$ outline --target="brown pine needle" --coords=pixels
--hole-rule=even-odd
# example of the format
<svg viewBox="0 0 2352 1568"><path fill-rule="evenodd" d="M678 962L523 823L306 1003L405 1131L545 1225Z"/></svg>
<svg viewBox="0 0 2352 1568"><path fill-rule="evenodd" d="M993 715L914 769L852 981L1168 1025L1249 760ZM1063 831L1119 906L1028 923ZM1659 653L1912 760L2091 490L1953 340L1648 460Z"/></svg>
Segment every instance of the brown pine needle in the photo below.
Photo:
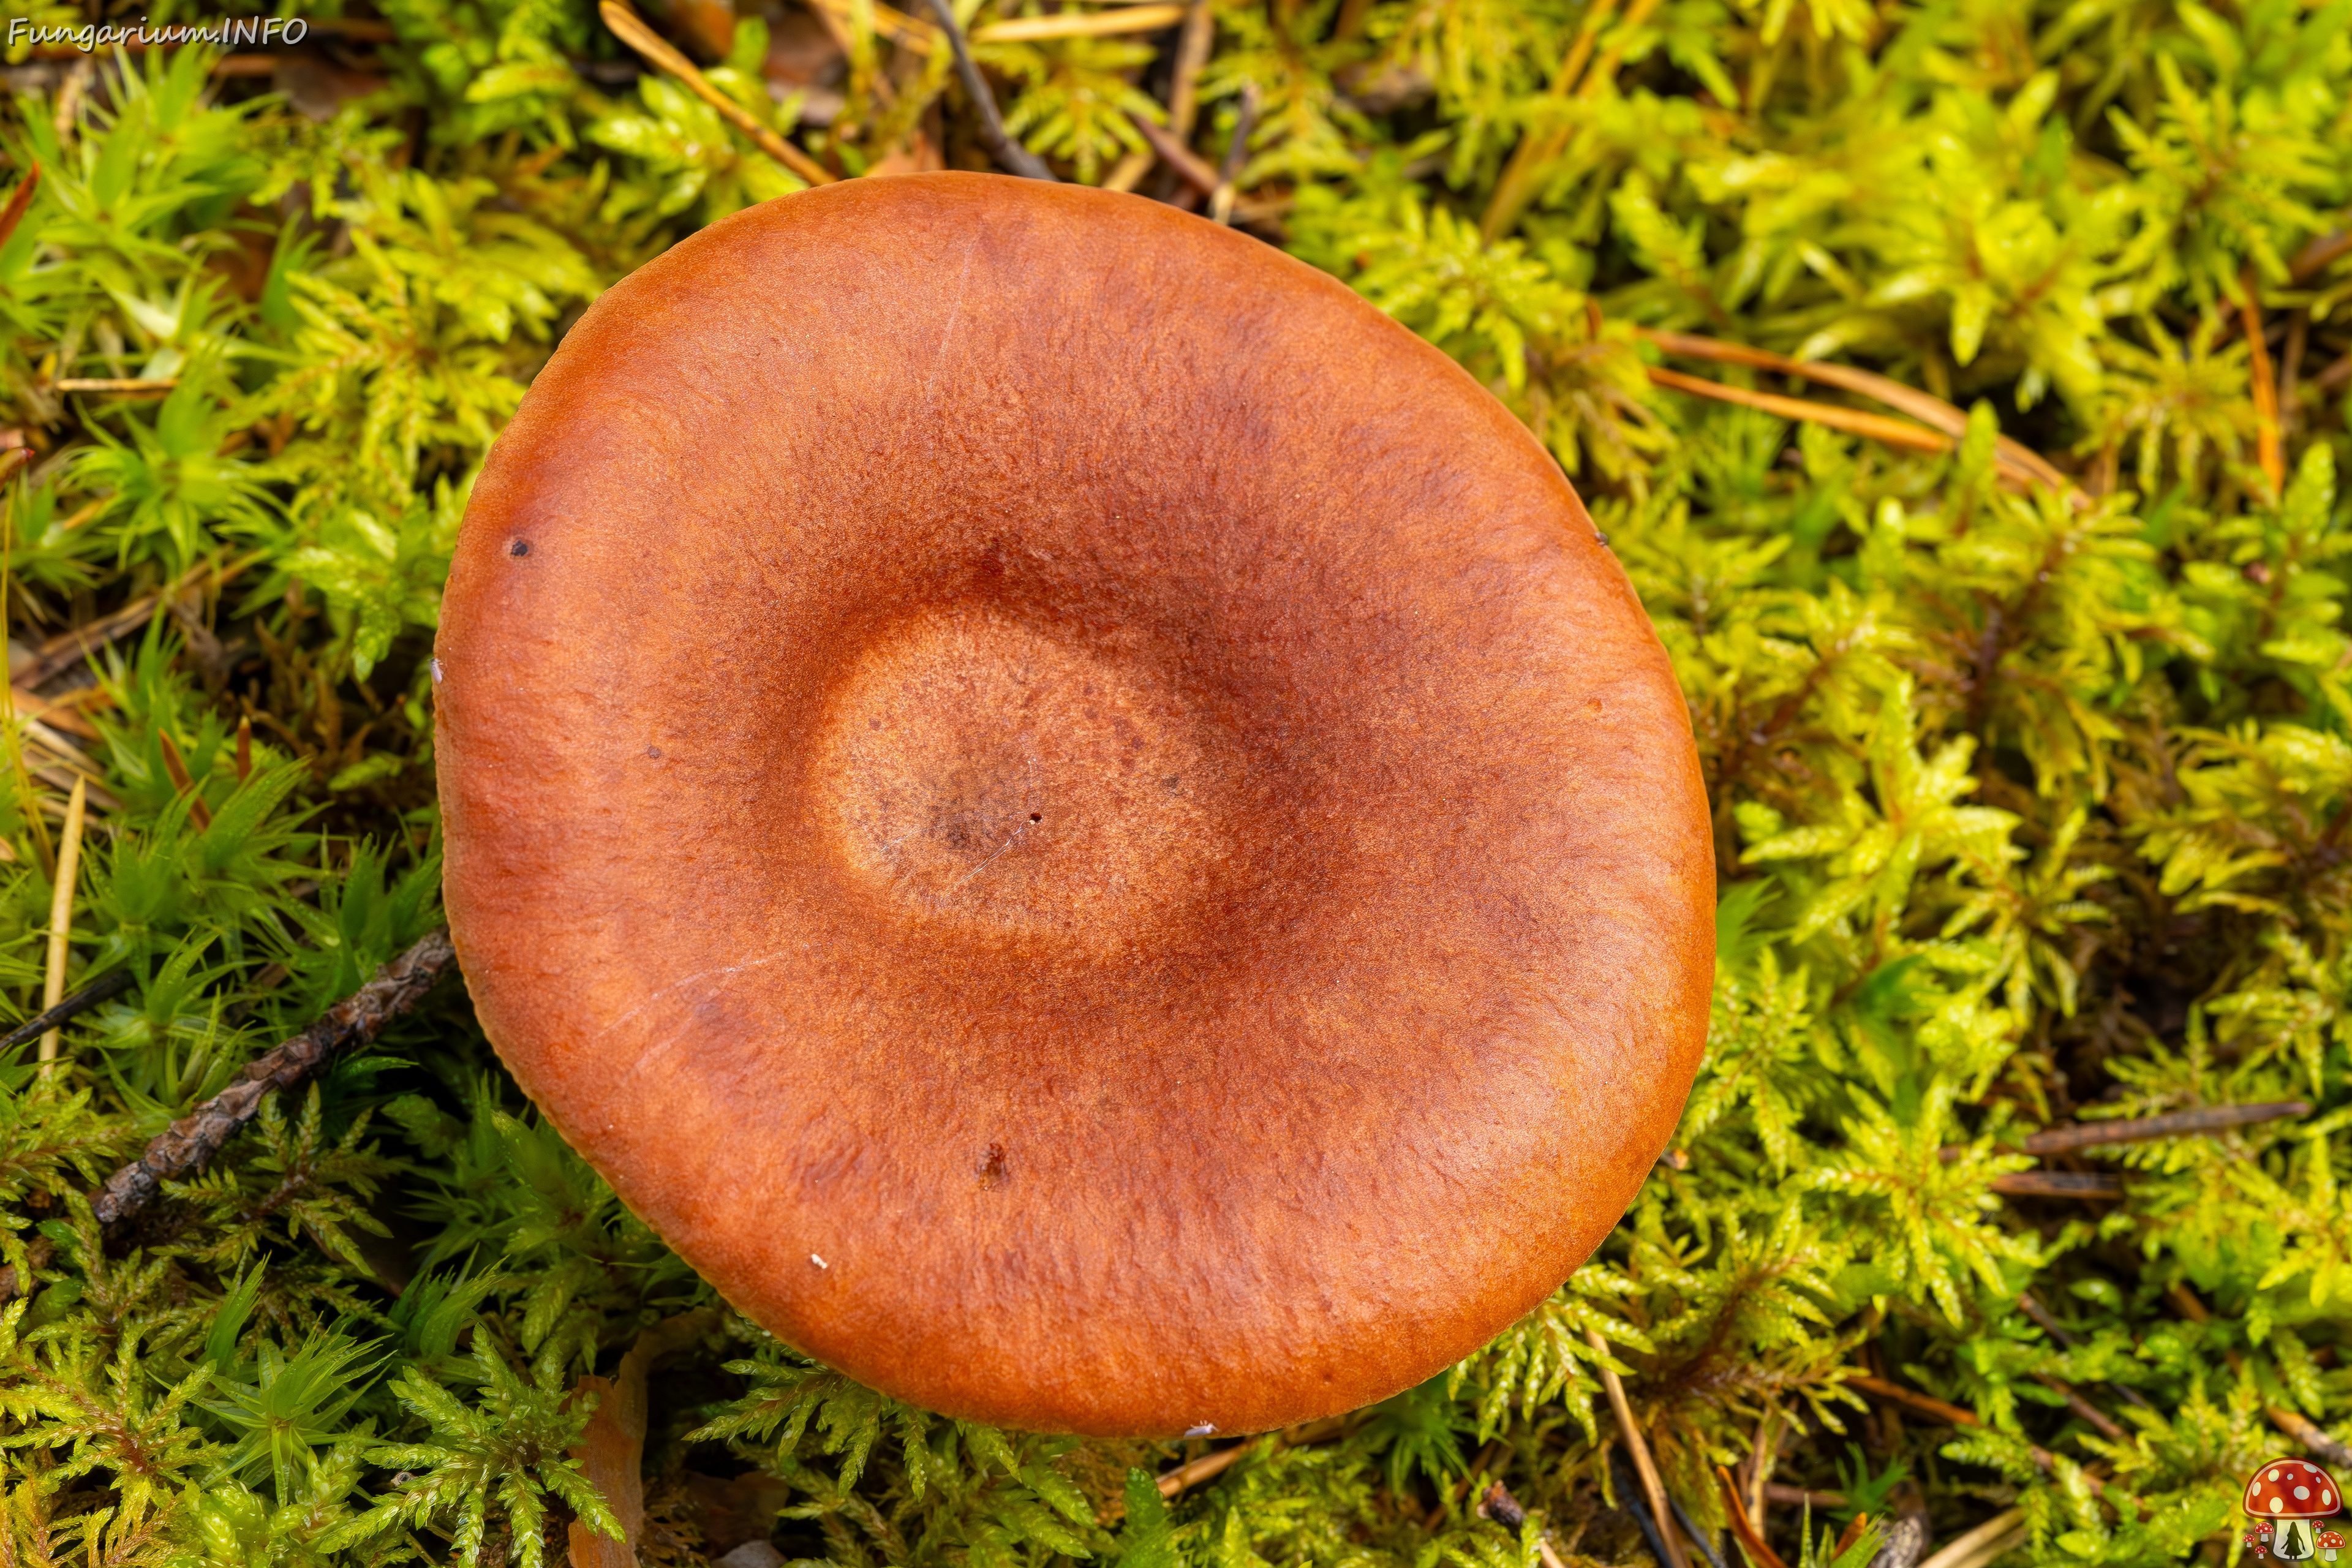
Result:
<svg viewBox="0 0 2352 1568"><path fill-rule="evenodd" d="M1801 361L1767 351L1696 334L1644 329L1640 334L1669 353L1740 364L1807 378L1867 396L1956 439L1965 435L1969 416L1951 403L1887 377L1850 366L1817 361ZM1996 443L1997 460L2059 491L2074 489L2070 477L2050 461L2015 439L2003 435Z"/></svg>
<svg viewBox="0 0 2352 1568"><path fill-rule="evenodd" d="M1727 1467L1717 1465L1716 1473L1734 1531L1755 1568L1786 1568L1785 1563L1769 1546L1753 1522Z"/></svg>
<svg viewBox="0 0 2352 1568"><path fill-rule="evenodd" d="M761 122L746 110L714 86L690 60L648 26L624 0L601 0L598 12L610 31L639 54L673 77L736 127L774 160L813 185L835 183L835 177L811 156Z"/></svg>
<svg viewBox="0 0 2352 1568"><path fill-rule="evenodd" d="M1490 244L1507 232L1535 196L1540 170L1565 150L1572 133L1571 127L1559 126L1538 134L1524 134L1481 219L1481 235ZM1549 89L1551 97L1590 99L1613 81L1622 47L1613 44L1589 75L1582 74L1584 64L1614 7L1614 0L1598 0ZM1656 8L1659 0L1634 0L1621 26L1628 31L1642 26Z"/></svg>
<svg viewBox="0 0 2352 1568"><path fill-rule="evenodd" d="M1189 6L1182 4L1147 4L1092 14L1072 13L1003 20L972 31L971 42L994 43L1104 36L1158 31L1184 20Z"/></svg>
<svg viewBox="0 0 2352 1568"><path fill-rule="evenodd" d="M72 393L130 395L162 395L169 393L178 385L175 378L113 378L66 377L50 384L50 390L59 393Z"/></svg>
<svg viewBox="0 0 2352 1568"><path fill-rule="evenodd" d="M1930 1415L1949 1425L1972 1426L1981 1424L1979 1417L1973 1412L1873 1375L1860 1374L1844 1379L1846 1385Z"/></svg>
<svg viewBox="0 0 2352 1568"><path fill-rule="evenodd" d="M1647 1500L1654 1522L1669 1560L1664 1568L1688 1568L1687 1559L1660 1477L1641 1430L1633 1419L1630 1404L1620 1376L1606 1364L1607 1347L1596 1330L1587 1327L1584 1335L1596 1358L1595 1364Z"/></svg>
<svg viewBox="0 0 2352 1568"><path fill-rule="evenodd" d="M1157 1486L1163 1498L1173 1498L1188 1488L1221 1474L1241 1459L1255 1447L1256 1440L1251 1439L1227 1448L1208 1453L1159 1477Z"/></svg>
<svg viewBox="0 0 2352 1568"><path fill-rule="evenodd" d="M1742 389L1660 367L1649 367L1647 373L1652 383L1673 389L1754 408L1786 418L1811 422L1877 440L1887 445L1927 453L1946 453L1957 444L1952 437L1917 424L1832 405Z"/></svg>
<svg viewBox="0 0 2352 1568"><path fill-rule="evenodd" d="M87 783L78 777L68 801L58 854L51 909L43 1010L54 1009L63 1001L73 906L78 879L79 853L87 806ZM53 1028L42 1035L37 1054L45 1078L58 1056L60 1030Z"/></svg>
<svg viewBox="0 0 2352 1568"><path fill-rule="evenodd" d="M1488 243L1496 241L1524 208L1535 170L1558 153L1558 132L1529 132L1523 134L1498 183L1481 222L1482 234ZM1616 0L1594 0L1550 84L1548 96L1559 100L1568 97L1591 58L1600 32L1615 11Z"/></svg>
<svg viewBox="0 0 2352 1568"><path fill-rule="evenodd" d="M1168 101L1171 129L1180 145L1188 141L1194 128L1198 110L1198 78L1208 58L1213 40L1214 26L1208 0L1192 0L1180 37L1175 68Z"/></svg>

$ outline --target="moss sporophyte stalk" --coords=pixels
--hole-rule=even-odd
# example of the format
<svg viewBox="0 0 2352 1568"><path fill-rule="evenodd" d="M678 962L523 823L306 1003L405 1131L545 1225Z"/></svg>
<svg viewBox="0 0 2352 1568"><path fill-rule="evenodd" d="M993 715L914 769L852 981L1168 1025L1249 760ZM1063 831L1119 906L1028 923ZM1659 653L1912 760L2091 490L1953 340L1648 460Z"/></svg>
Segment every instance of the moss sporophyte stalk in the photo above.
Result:
<svg viewBox="0 0 2352 1568"><path fill-rule="evenodd" d="M625 6L352 0L262 37L153 44L162 27L243 25L226 11L20 6L0 128L0 514L13 712L0 764L0 979L13 1026L45 1012L53 935L67 1011L0 1052L0 1530L20 1563L617 1562L1011 1567L1084 1556L1134 1568L1532 1568L1539 1562L2161 1563L2278 1552L2242 1509L2250 1479L2285 1460L2352 1474L2352 1229L2345 1210L2352 644L2341 624L2352 374L2352 55L2341 7L1606 0L950 6L1003 134L991 137L936 12L837 0ZM1191 210L1327 272L1454 361L1561 465L1671 659L1707 794L1716 939L1706 1047L1669 1150L1587 1263L1487 1346L1374 1407L1277 1432L1080 1441L925 1414L821 1367L734 1314L531 1109L450 980L297 1071L272 1055L443 924L432 650L452 552L480 465L555 347L603 290L719 217L808 186L994 163L1020 145L1057 179ZM110 1227L96 1205L153 1141L226 1094L247 1111ZM844 494L888 495L916 408L836 421ZM971 1201L1019 1199L1024 1150L1000 1135L950 1152ZM1272 470L1243 432L1202 429L1203 471L1238 490ZM1461 1133L1526 1114L1455 1079L1435 1093ZM778 307L854 316L855 280L810 273ZM677 765L677 737L625 735L613 766ZM709 432L725 472L767 459L755 428ZM1484 1237L1441 1216L1411 1244L1476 1257ZM1179 279L1139 302L1175 321L1207 308ZM809 1273L849 1279L857 1252L797 1245ZM1334 647L1351 610L1327 605L1293 629ZM810 398L812 374L775 359L765 395ZM633 647L656 627L613 616L583 634ZM1281 1365L1279 1329L1246 1323L1249 1357ZM1236 387L1277 369L1263 351L1220 371ZM550 970L551 994L590 994L602 976ZM535 532L515 572L563 563ZM1317 458L1363 467L1337 427ZM944 449L982 427L921 426Z"/></svg>

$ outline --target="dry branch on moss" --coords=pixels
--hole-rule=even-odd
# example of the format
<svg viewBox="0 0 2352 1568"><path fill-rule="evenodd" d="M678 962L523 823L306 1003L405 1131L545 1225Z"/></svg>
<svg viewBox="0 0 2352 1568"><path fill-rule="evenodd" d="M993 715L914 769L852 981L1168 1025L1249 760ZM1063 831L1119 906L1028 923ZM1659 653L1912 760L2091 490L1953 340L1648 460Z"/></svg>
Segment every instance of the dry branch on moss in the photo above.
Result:
<svg viewBox="0 0 2352 1568"><path fill-rule="evenodd" d="M309 1028L247 1065L236 1082L152 1140L141 1157L110 1175L92 1201L93 1214L101 1226L113 1226L140 1213L160 1194L163 1184L204 1168L238 1131L258 1114L267 1097L318 1077L352 1048L373 1040L388 1024L414 1007L456 962L456 952L446 931L436 931L382 968L371 981L331 1008Z"/></svg>

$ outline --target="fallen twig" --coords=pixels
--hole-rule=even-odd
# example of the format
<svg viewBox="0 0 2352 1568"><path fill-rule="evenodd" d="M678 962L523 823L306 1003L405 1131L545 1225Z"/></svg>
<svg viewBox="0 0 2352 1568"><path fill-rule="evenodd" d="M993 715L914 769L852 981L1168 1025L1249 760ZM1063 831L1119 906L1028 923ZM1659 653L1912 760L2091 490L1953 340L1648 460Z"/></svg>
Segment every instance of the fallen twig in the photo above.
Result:
<svg viewBox="0 0 2352 1568"><path fill-rule="evenodd" d="M2024 1152L2039 1155L2070 1152L2090 1147L2221 1131L2272 1120L2306 1115L2312 1108L2306 1101L2294 1100L2200 1108L2129 1121L2083 1122L2043 1129L2027 1136L2020 1145Z"/></svg>
<svg viewBox="0 0 2352 1568"><path fill-rule="evenodd" d="M1769 1482L1763 1488L1765 1497L1771 1502L1784 1506L1801 1507L1827 1510L1844 1508L1847 1500L1843 1493L1832 1490L1817 1490Z"/></svg>
<svg viewBox="0 0 2352 1568"><path fill-rule="evenodd" d="M2111 1441L2121 1443L2126 1440L2127 1435L2119 1425L2084 1399L2075 1389L2060 1378L2044 1374L2039 1380L2061 1395L2070 1411L2087 1422Z"/></svg>
<svg viewBox="0 0 2352 1568"><path fill-rule="evenodd" d="M2008 1196L2039 1196L2085 1199L2118 1199L2126 1194L2126 1185L2120 1176L2098 1173L2031 1172L2002 1174L1992 1179L1990 1184L1991 1191Z"/></svg>
<svg viewBox="0 0 2352 1568"><path fill-rule="evenodd" d="M2294 1410L2273 1405L2265 1405L2265 1415L2282 1433L2304 1446L2307 1451L2338 1466L2352 1467L2352 1446L2338 1442ZM2201 1324L2210 1321L2210 1312L2185 1284L2176 1284L2168 1292L2168 1296L2189 1321ZM2242 1374L2244 1368L2243 1357L2234 1351L2224 1351L2224 1359L2234 1373Z"/></svg>
<svg viewBox="0 0 2352 1568"><path fill-rule="evenodd" d="M14 684L27 689L37 688L126 634L142 627L168 600L185 593L216 569L208 562L193 568L173 583L136 598L109 615L70 629L46 642L28 663L11 673ZM218 569L211 585L218 587L266 557L267 552L257 552Z"/></svg>
<svg viewBox="0 0 2352 1568"><path fill-rule="evenodd" d="M2297 1412L2283 1406L2265 1405L2265 1415L2281 1432L2303 1446L2307 1452L2338 1468L2352 1467L2352 1446L2332 1438L2322 1429Z"/></svg>
<svg viewBox="0 0 2352 1568"><path fill-rule="evenodd" d="M2306 244L2288 264L2291 280L2300 283L2320 271L2339 257L2352 250L2352 229L2340 229L2325 236L2317 237Z"/></svg>
<svg viewBox="0 0 2352 1568"><path fill-rule="evenodd" d="M2021 1310L2063 1347L2072 1348L2080 1342L2078 1337L2066 1331L2030 1292L2021 1293L2019 1300ZM2155 1410L2153 1404L2135 1390L2118 1383L2109 1382L2103 1385L2117 1396L2144 1410Z"/></svg>
<svg viewBox="0 0 2352 1568"><path fill-rule="evenodd" d="M1608 1349L1596 1330L1587 1327L1585 1335L1626 1447L1649 1502L1665 1553L1665 1568L1689 1568L1668 1511L1663 1484L1640 1428L1634 1422L1622 1380L1607 1363Z"/></svg>
<svg viewBox="0 0 2352 1568"><path fill-rule="evenodd" d="M947 0L929 0L938 26L946 36L953 52L959 76L980 117L982 139L995 162L1009 172L1024 177L1052 182L1056 178L1043 160L1015 141L1004 129L994 98L974 62Z"/></svg>
<svg viewBox="0 0 2352 1568"><path fill-rule="evenodd" d="M2309 1114L2309 1103L2297 1100L2200 1108L2136 1120L2068 1124L2043 1129L2028 1135L2017 1146L2022 1152L2043 1156L2122 1143L2213 1132L2269 1121ZM1990 1189L2004 1195L2069 1197L2084 1199L2120 1198L2127 1190L2120 1175L2097 1173L2027 1172L1994 1177ZM1947 1145L1941 1152L1945 1163L1952 1163L1967 1152L1967 1145Z"/></svg>
<svg viewBox="0 0 2352 1568"><path fill-rule="evenodd" d="M1883 1531L1879 1551L1872 1560L1870 1568L1914 1568L1925 1554L1928 1539L1928 1521L1924 1513L1897 1513L1882 1520Z"/></svg>
<svg viewBox="0 0 2352 1568"><path fill-rule="evenodd" d="M1204 195L1213 193L1219 183L1218 171L1192 152L1171 131L1139 116L1130 114L1130 120L1158 156L1189 184Z"/></svg>
<svg viewBox="0 0 2352 1568"><path fill-rule="evenodd" d="M160 1193L163 1184L205 1165L237 1131L257 1115L270 1091L289 1089L322 1072L348 1048L372 1041L389 1022L410 1010L456 963L456 952L446 930L436 930L379 970L376 975L301 1033L249 1064L235 1082L155 1138L140 1158L113 1173L95 1196L92 1209L100 1225L113 1225L145 1209Z"/></svg>
<svg viewBox="0 0 2352 1568"><path fill-rule="evenodd" d="M0 1051L9 1050L60 1026L68 1021L131 988L137 976L127 967L111 971L23 1023L0 1038Z"/></svg>
<svg viewBox="0 0 2352 1568"><path fill-rule="evenodd" d="M805 152L791 143L709 82L690 60L648 26L624 0L601 0L599 14L610 31L647 60L671 75L755 142L767 154L812 185L835 183L835 177Z"/></svg>
<svg viewBox="0 0 2352 1568"><path fill-rule="evenodd" d="M1156 1484L1163 1498L1173 1498L1188 1488L1221 1474L1241 1459L1255 1446L1257 1439L1252 1438L1230 1447L1207 1454L1180 1466L1160 1477Z"/></svg>

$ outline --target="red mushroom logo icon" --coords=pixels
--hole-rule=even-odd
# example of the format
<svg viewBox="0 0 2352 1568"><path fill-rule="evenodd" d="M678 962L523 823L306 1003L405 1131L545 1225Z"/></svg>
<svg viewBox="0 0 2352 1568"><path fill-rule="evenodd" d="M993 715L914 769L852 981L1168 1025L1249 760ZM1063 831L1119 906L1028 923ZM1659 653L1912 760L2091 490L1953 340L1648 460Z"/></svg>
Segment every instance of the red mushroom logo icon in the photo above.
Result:
<svg viewBox="0 0 2352 1568"><path fill-rule="evenodd" d="M2271 1527L2270 1553L2285 1562L2309 1561L2326 1549L2331 1561L2342 1540L2334 1531L2323 1533L2336 1544L2324 1546L2315 1521L2336 1514L2342 1502L2340 1489L2328 1473L2306 1460L2281 1458L2266 1464L2249 1479L2242 1504L2243 1511L2257 1521L2257 1533L2264 1523Z"/></svg>
<svg viewBox="0 0 2352 1568"><path fill-rule="evenodd" d="M2331 1563L2336 1561L2338 1553L2345 1546L2345 1539L2341 1531L2332 1528L2320 1530L2315 1540L2321 1560Z"/></svg>

